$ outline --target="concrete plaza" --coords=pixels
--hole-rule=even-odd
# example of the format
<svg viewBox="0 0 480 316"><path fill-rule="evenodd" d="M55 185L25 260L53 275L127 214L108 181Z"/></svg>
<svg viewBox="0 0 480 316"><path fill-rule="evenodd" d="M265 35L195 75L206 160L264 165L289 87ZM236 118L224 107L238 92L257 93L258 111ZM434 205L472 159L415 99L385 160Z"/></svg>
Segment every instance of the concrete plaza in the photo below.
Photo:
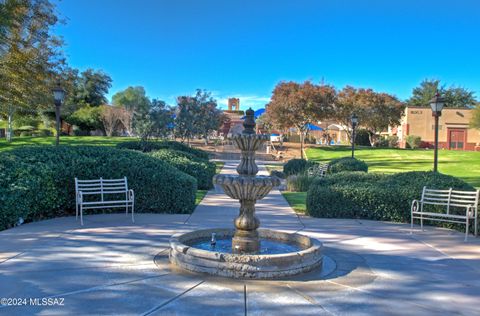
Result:
<svg viewBox="0 0 480 316"><path fill-rule="evenodd" d="M10 298L9 303L23 306L0 306L0 315L406 315L480 315L480 239L471 237L468 242L463 242L463 234L452 230L429 227L422 233L417 229L413 235L409 235L409 225L350 219L322 219L296 215L276 189L256 205L262 227L290 232L299 232L321 240L325 247L324 270L289 279L271 281L237 280L225 279L179 271L168 263L168 240L172 234L202 228L233 227L232 221L238 212L238 203L228 198L220 189L211 190L192 215L137 214L134 224L123 214L84 216L85 226L81 227L74 217L61 218L23 225L0 233L0 298ZM223 171L233 173L235 163L228 162Z"/></svg>

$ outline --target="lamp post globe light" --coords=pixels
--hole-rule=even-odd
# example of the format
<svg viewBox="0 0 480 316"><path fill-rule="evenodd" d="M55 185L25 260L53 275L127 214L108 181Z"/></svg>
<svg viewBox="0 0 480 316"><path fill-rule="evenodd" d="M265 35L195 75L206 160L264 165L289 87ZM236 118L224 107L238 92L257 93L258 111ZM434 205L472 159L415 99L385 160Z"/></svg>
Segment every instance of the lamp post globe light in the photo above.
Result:
<svg viewBox="0 0 480 316"><path fill-rule="evenodd" d="M60 145L59 144L60 128L60 108L65 97L65 91L58 83L52 90L53 95L54 99L55 108L56 122L56 146Z"/></svg>
<svg viewBox="0 0 480 316"><path fill-rule="evenodd" d="M438 172L438 138L439 122L439 118L441 115L442 110L444 106L444 98L440 97L440 95L437 91L434 97L430 102L430 104L432 111L432 116L434 116L435 120L435 131L434 158L434 172Z"/></svg>
<svg viewBox="0 0 480 316"><path fill-rule="evenodd" d="M351 138L352 154L352 158L354 158L355 142L355 130L358 124L358 118L354 112L351 116L351 120L352 132Z"/></svg>

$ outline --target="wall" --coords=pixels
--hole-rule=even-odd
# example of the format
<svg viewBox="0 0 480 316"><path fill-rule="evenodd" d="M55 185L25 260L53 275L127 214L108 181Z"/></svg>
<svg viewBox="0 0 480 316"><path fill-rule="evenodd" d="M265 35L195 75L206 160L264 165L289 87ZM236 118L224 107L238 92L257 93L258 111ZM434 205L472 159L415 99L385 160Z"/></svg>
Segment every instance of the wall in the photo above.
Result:
<svg viewBox="0 0 480 316"><path fill-rule="evenodd" d="M469 127L469 123L472 116L472 109L444 108L442 115L439 120L439 148L456 149L451 146L460 146L460 142L464 143L461 150L471 150L480 149L480 131ZM434 141L434 126L435 122L430 108L412 107L407 107L401 125L398 129L399 131L401 147L405 148L405 136L412 135L420 136L425 146L429 146L433 147ZM456 141L452 145L452 141Z"/></svg>

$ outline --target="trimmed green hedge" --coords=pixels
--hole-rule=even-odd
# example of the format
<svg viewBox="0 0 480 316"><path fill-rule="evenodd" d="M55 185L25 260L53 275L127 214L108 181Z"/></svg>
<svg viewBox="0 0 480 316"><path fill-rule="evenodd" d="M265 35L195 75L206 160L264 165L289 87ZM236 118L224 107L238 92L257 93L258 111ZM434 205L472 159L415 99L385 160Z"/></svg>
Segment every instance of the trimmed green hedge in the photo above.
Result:
<svg viewBox="0 0 480 316"><path fill-rule="evenodd" d="M74 178L87 179L128 177L129 187L135 190L135 205L136 212L173 213L189 213L193 211L197 186L197 181L192 177L157 159L135 151L128 151L105 147L74 146L70 147L24 147L1 153L0 158L0 230L10 227L21 217L28 221L34 221L43 219L75 214L75 197ZM94 209L87 212L94 213Z"/></svg>
<svg viewBox="0 0 480 316"><path fill-rule="evenodd" d="M328 173L337 173L347 171L361 171L368 172L368 165L363 161L359 160L355 158L347 157L337 158L330 161L329 164ZM308 161L304 159L290 159L284 166L283 171L286 176L295 175L299 175L304 173L311 168L315 168L319 163L312 161Z"/></svg>
<svg viewBox="0 0 480 316"><path fill-rule="evenodd" d="M306 202L307 214L317 217L334 218L353 218L405 222L410 220L410 207L413 199L420 199L423 186L438 189L447 189L451 187L463 190L475 190L472 186L457 178L447 175L430 172L407 172L390 175L378 174L370 174L362 172L346 172L330 175L322 179L318 179L310 186ZM436 211L434 206L431 211Z"/></svg>
<svg viewBox="0 0 480 316"><path fill-rule="evenodd" d="M182 143L174 141L151 141L147 142L135 141L129 141L127 142L123 142L116 144L117 148L126 149L139 150L137 151L149 152L162 149L171 149L188 153L192 154L198 158L208 160L209 156L207 152L196 148L190 147Z"/></svg>
<svg viewBox="0 0 480 316"><path fill-rule="evenodd" d="M284 174L287 176L293 175L297 175L303 173L310 167L316 164L315 162L304 160L306 159L291 159L284 165L283 170Z"/></svg>
<svg viewBox="0 0 480 316"><path fill-rule="evenodd" d="M339 158L331 160L329 163L329 167L328 172L331 173L336 173L348 171L359 171L368 172L368 166L364 161L356 159L357 158L347 157L342 157L344 158Z"/></svg>
<svg viewBox="0 0 480 316"><path fill-rule="evenodd" d="M194 177L197 181L199 189L204 190L212 189L213 185L212 180L216 170L215 164L203 159L198 158L192 154L180 151L168 149L160 149L162 150L152 151L149 155L155 158L159 159L168 163L179 170Z"/></svg>

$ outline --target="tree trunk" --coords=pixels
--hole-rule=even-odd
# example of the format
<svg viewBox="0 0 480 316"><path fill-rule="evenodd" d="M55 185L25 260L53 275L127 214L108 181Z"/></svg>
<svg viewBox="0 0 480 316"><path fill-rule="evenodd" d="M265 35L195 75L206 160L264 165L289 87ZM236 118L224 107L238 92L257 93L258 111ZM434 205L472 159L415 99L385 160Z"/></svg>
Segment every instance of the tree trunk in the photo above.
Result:
<svg viewBox="0 0 480 316"><path fill-rule="evenodd" d="M304 159L304 132L302 131L300 131L300 135L301 151L301 159Z"/></svg>
<svg viewBox="0 0 480 316"><path fill-rule="evenodd" d="M12 142L13 138L13 111L9 111L8 116L8 122L6 134L6 139L8 142Z"/></svg>
<svg viewBox="0 0 480 316"><path fill-rule="evenodd" d="M373 133L372 132L368 132L369 136L369 141L371 145L371 147L374 147L375 143L375 139L376 140Z"/></svg>

